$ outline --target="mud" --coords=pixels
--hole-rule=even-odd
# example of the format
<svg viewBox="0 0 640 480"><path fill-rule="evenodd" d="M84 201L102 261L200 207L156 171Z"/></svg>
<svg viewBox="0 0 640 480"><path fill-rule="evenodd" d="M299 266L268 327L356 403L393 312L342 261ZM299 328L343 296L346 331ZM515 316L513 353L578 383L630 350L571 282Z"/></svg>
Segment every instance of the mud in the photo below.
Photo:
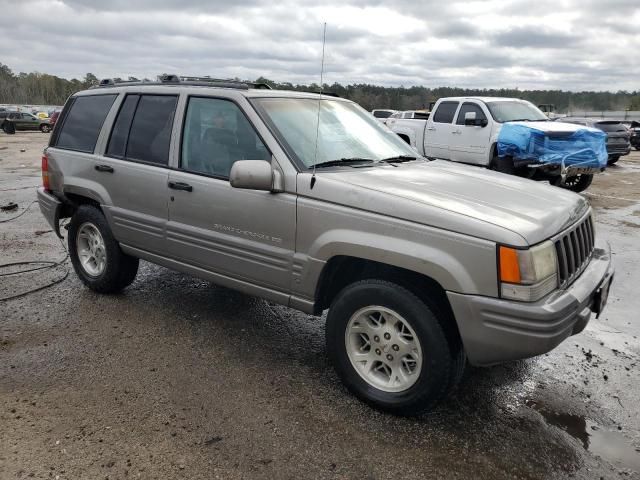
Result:
<svg viewBox="0 0 640 480"><path fill-rule="evenodd" d="M640 154L636 151L595 179L586 196L596 208L598 235L611 243L617 272L606 311L581 334L570 338L552 352L538 358L485 369L468 369L460 389L436 411L418 418L399 418L381 414L360 403L343 388L327 362L324 347L324 321L143 262L135 283L120 295L97 295L82 287L65 260L66 253L34 205L15 221L0 223L0 262L51 261L60 265L32 264L45 268L18 275L0 276L0 299L63 279L60 283L24 297L0 303L0 479L24 478L295 479L477 478L490 479L640 478L639 356L640 266ZM49 136L39 133L0 134L0 205L17 202L19 209L0 213L0 222L24 212L34 199L42 148ZM1 274L21 267L0 267Z"/></svg>

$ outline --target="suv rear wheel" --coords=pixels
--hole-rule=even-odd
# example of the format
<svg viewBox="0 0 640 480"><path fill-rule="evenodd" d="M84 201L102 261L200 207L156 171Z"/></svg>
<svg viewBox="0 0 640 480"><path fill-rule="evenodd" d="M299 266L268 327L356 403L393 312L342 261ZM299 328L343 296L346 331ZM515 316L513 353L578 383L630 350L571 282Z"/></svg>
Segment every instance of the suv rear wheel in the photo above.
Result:
<svg viewBox="0 0 640 480"><path fill-rule="evenodd" d="M348 388L362 400L382 410L399 415L414 415L433 408L457 382L460 371L458 359L464 358L460 351L453 352L435 313L421 300L408 290L394 283L374 279L357 282L346 287L338 294L329 311L326 328L327 351L337 373Z"/></svg>
<svg viewBox="0 0 640 480"><path fill-rule="evenodd" d="M81 205L73 215L69 227L68 243L70 256L75 272L85 285L96 292L105 293L112 293L120 291L133 282L138 270L139 260L123 253L113 236L102 212L96 207L89 205Z"/></svg>

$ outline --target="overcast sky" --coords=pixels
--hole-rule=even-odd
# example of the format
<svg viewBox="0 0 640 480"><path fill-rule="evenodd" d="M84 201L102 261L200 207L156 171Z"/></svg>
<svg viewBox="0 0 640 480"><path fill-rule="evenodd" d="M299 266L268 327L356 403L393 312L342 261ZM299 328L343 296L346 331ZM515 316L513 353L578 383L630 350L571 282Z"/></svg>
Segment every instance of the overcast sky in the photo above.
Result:
<svg viewBox="0 0 640 480"><path fill-rule="evenodd" d="M558 88L568 90L640 90L640 0L510 0L469 2L432 0L0 0L0 61L16 72L38 71L71 78L91 72L100 77L154 77L161 72L254 79L259 76L295 83L319 82L323 22L327 22L325 83L367 82L371 84L479 87Z"/></svg>

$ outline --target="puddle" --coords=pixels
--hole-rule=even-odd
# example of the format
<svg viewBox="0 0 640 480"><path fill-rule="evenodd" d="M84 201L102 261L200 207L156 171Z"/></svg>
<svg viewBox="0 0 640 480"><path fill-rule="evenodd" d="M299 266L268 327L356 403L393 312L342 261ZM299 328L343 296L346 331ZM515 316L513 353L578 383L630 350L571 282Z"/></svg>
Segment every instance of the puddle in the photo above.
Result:
<svg viewBox="0 0 640 480"><path fill-rule="evenodd" d="M525 404L542 415L547 424L560 428L581 442L585 449L619 467L640 472L640 454L623 435L616 431L610 431L603 428L591 420L582 416L553 411L540 402L528 399Z"/></svg>

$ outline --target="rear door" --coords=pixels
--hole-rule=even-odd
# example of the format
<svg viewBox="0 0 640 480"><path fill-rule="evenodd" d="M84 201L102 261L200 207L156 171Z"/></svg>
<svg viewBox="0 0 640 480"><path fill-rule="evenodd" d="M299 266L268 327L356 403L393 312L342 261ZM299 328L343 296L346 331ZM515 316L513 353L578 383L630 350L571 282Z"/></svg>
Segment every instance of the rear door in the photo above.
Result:
<svg viewBox="0 0 640 480"><path fill-rule="evenodd" d="M469 101L464 101L457 112L455 125L450 148L450 156L451 160L459 162L482 165L487 165L489 153L491 131L487 121L487 114L479 103ZM476 114L476 121L484 121L484 126L480 125L465 125L465 113L472 112Z"/></svg>
<svg viewBox="0 0 640 480"><path fill-rule="evenodd" d="M170 145L174 118L179 95L127 93L121 102L103 153L94 157L92 178L104 187L111 202L105 208L115 237L124 244L157 254L166 254L165 230L168 213L167 207Z"/></svg>
<svg viewBox="0 0 640 480"><path fill-rule="evenodd" d="M187 102L182 131L179 168L171 171L169 176L170 194L167 239L170 255L187 263L240 281L244 280L279 292L290 291L291 271L295 244L296 196L285 192L280 193L232 188L229 182L229 173L234 162L241 159L272 161L271 154L240 106L231 99L190 96Z"/></svg>
<svg viewBox="0 0 640 480"><path fill-rule="evenodd" d="M450 159L450 145L453 139L454 127L453 123L459 103L458 101L442 101L436 107L435 111L431 114L427 123L425 134L425 152L428 157Z"/></svg>
<svg viewBox="0 0 640 480"><path fill-rule="evenodd" d="M148 95L110 93L108 88L95 95L82 95L72 98L60 117L59 128L55 129L52 139L52 147L47 150L55 171L56 167L64 172L64 193L89 197L99 202L116 239L122 243L148 251L162 253L165 247L164 233L167 216L167 189L169 150L171 130L177 99L176 95Z"/></svg>

